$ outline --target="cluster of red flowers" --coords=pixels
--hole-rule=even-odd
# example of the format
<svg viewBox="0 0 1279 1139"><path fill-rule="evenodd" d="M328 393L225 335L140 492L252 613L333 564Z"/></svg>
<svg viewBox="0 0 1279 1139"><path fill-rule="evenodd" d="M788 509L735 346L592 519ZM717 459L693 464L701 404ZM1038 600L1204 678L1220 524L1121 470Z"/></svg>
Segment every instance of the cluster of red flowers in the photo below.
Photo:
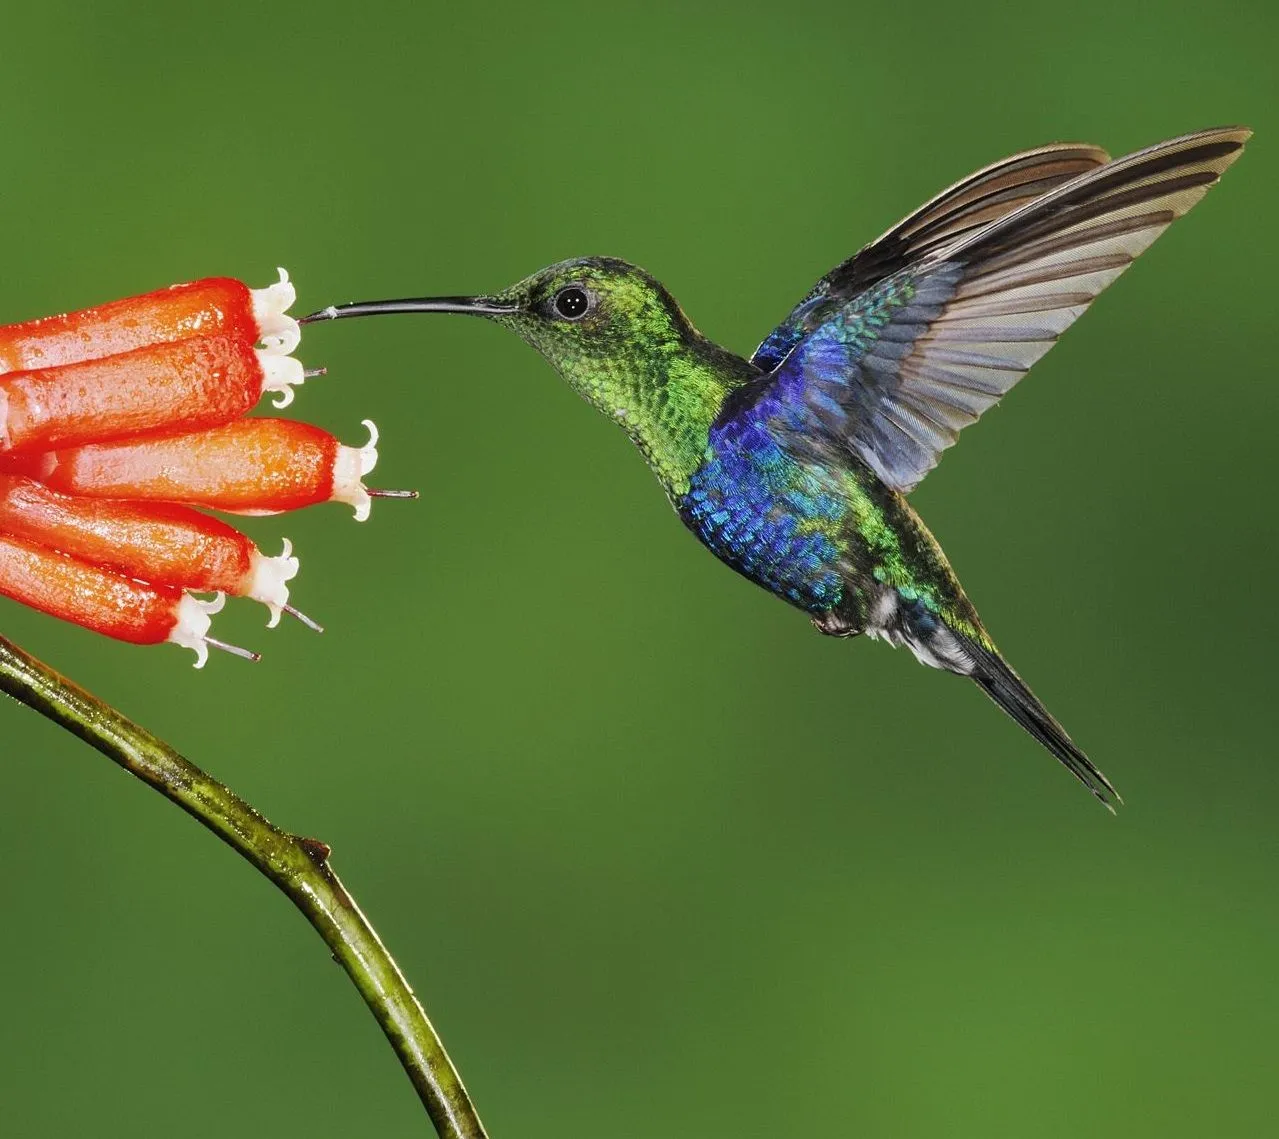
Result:
<svg viewBox="0 0 1279 1139"><path fill-rule="evenodd" d="M283 269L278 283L257 291L229 278L205 279L79 312L0 327L0 594L123 641L145 644L172 642L194 649L201 668L212 646L256 659L256 655L209 637L210 619L230 594L266 604L273 627L285 611L318 628L289 604L288 584L299 568L287 539L281 556L266 557L248 537L195 507L242 515L272 514L327 501L349 503L360 521L368 517L371 495L407 495L403 492L371 492L361 481L377 461L377 429L366 419L371 441L361 448L345 447L325 431L300 421L244 416L269 392L280 410L293 401L294 389L310 375L292 355L300 340L299 323L287 314L296 293ZM192 592L217 594L201 601Z"/></svg>

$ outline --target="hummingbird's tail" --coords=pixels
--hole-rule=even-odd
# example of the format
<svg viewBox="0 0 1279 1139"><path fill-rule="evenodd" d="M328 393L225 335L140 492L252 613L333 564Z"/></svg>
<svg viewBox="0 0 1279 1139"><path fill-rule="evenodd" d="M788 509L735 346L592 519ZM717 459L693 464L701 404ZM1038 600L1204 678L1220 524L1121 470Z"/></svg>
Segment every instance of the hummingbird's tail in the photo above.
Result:
<svg viewBox="0 0 1279 1139"><path fill-rule="evenodd" d="M996 651L965 637L967 653L974 663L970 676L994 702L1056 758L1104 805L1112 811L1123 800L1105 775L1094 765L1016 673Z"/></svg>
<svg viewBox="0 0 1279 1139"><path fill-rule="evenodd" d="M974 612L962 628L958 621L945 619L916 599L907 603L898 591L884 590L875 625L866 631L895 644L906 644L922 663L972 678L993 701L1059 761L1110 811L1123 800L1104 774L1099 771L981 632Z"/></svg>

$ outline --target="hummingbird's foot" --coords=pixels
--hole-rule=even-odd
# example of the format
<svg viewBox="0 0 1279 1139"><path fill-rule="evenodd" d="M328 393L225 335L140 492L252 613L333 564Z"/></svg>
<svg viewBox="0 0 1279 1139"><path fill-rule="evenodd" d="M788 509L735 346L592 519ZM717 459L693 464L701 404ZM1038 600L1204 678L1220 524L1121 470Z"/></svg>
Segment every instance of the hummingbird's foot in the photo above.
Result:
<svg viewBox="0 0 1279 1139"><path fill-rule="evenodd" d="M824 635L840 637L850 637L862 634L863 630L853 623L849 617L832 610L825 613L811 615L811 620L815 628Z"/></svg>

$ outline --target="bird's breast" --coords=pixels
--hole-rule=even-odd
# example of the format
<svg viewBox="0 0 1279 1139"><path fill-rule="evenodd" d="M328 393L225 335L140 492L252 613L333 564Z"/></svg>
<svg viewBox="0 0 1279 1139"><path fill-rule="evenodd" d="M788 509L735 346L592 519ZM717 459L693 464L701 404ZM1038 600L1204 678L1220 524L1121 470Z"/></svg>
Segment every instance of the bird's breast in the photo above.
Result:
<svg viewBox="0 0 1279 1139"><path fill-rule="evenodd" d="M841 474L798 461L763 423L735 422L713 430L703 463L693 472L687 492L677 504L681 517L707 547L733 569L801 608L816 614L839 606L845 586L842 568L846 563L848 502L841 490Z"/></svg>

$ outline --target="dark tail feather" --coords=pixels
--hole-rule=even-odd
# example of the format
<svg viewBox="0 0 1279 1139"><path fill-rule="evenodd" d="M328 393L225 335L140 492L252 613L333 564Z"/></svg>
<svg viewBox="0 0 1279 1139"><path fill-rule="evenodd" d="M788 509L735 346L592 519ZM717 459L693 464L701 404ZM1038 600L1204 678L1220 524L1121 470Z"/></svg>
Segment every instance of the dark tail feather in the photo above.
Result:
<svg viewBox="0 0 1279 1139"><path fill-rule="evenodd" d="M970 640L966 647L975 664L971 676L993 701L1055 757L1104 805L1113 813L1116 805L1122 804L1121 797L1103 773L1097 769L1006 662L996 653Z"/></svg>

